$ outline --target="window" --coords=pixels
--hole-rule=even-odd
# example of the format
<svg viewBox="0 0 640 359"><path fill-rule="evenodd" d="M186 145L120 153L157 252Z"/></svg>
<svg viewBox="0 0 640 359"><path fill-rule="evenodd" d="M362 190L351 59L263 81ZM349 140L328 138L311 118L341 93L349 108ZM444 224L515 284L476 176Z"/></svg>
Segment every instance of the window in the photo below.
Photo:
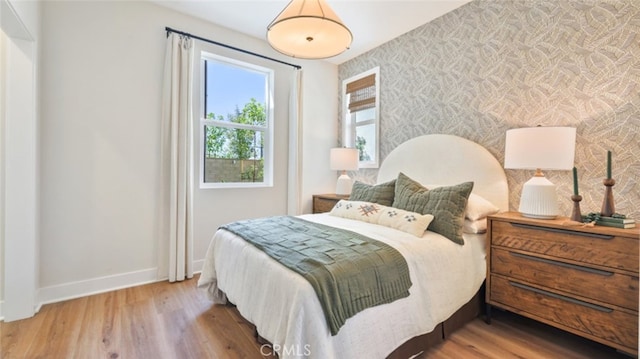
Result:
<svg viewBox="0 0 640 359"><path fill-rule="evenodd" d="M359 168L378 168L379 162L379 66L373 69L343 81L343 113L345 114L343 122L343 140L345 146L358 148L359 154Z"/></svg>
<svg viewBox="0 0 640 359"><path fill-rule="evenodd" d="M271 100L273 89L273 70L207 53L203 53L201 59L202 82L200 107L201 165L200 188L249 187L272 186L272 154L273 120Z"/></svg>

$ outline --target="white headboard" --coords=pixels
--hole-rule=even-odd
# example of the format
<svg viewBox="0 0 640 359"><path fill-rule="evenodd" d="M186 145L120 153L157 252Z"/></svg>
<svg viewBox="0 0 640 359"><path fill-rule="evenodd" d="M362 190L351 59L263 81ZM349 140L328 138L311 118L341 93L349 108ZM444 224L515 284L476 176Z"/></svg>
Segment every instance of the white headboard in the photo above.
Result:
<svg viewBox="0 0 640 359"><path fill-rule="evenodd" d="M468 181L474 181L473 193L477 194L490 201L503 211L509 211L508 201L509 197L507 180L502 166L490 152L479 144L457 136L440 134L432 134L414 138L405 142L397 147L385 158L380 167L377 182L381 183L397 178L398 173L402 172L411 178L428 187L432 185L453 185Z"/></svg>

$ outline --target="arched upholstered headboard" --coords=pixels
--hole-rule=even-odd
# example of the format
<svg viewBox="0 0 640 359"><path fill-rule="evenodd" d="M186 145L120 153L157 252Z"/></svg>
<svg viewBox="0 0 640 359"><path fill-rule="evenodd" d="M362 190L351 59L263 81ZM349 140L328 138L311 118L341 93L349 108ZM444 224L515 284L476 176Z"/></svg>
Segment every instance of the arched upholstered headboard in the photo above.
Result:
<svg viewBox="0 0 640 359"><path fill-rule="evenodd" d="M509 197L507 180L502 166L489 151L477 143L457 136L441 134L431 134L410 139L397 147L385 158L380 167L377 182L381 183L397 178L399 171L428 187L440 185L452 185L468 181L474 181L473 193L477 194L490 201L503 211L509 211Z"/></svg>

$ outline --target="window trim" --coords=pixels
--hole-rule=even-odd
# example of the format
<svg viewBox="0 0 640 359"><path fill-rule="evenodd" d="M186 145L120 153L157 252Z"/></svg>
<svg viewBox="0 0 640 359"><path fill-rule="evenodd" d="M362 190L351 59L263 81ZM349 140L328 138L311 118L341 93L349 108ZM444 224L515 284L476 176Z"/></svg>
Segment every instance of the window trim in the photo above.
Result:
<svg viewBox="0 0 640 359"><path fill-rule="evenodd" d="M374 132L375 138L374 161L359 161L359 168L378 168L380 161L379 155L380 139L380 67L378 66L354 76L348 78L342 81L342 134L343 146L350 147L355 147L356 143L355 135L357 126L361 126L374 124L375 128ZM347 84L351 83L371 75L375 74L375 114L374 119L358 122L356 127L356 122L354 117L349 110L349 104L347 90Z"/></svg>
<svg viewBox="0 0 640 359"><path fill-rule="evenodd" d="M274 145L274 103L273 98L275 82L275 71L269 68L215 54L202 50L198 59L200 74L199 95L199 103L195 104L195 111L199 123L197 137L200 144L198 157L199 165L199 189L240 188L260 188L273 187ZM206 92L205 87L206 79L205 60L216 62L250 71L255 71L265 75L267 79L265 86L265 100L266 126L259 126L243 124L233 124L229 122L207 119L205 114ZM247 129L265 132L263 152L264 169L262 182L205 182L205 158L206 142L204 138L205 126L212 126Z"/></svg>

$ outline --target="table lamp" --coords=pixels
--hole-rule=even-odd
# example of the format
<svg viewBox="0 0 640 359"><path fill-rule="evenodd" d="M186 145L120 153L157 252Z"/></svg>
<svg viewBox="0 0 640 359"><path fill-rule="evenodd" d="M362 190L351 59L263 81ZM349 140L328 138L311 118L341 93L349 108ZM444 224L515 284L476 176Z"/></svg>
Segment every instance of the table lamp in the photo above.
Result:
<svg viewBox="0 0 640 359"><path fill-rule="evenodd" d="M349 195L351 192L352 184L352 180L346 173L346 171L354 171L358 169L359 153L356 148L332 148L330 151L330 168L333 170L343 171L342 172L337 181L336 188L336 194L341 195Z"/></svg>
<svg viewBox="0 0 640 359"><path fill-rule="evenodd" d="M544 176L542 170L572 170L574 165L576 129L569 127L542 127L537 127L513 129L506 131L505 156L504 169L533 169L537 170L532 178L523 185L519 208L521 215L525 217L543 219L552 219L558 216L559 212L556 186Z"/></svg>

